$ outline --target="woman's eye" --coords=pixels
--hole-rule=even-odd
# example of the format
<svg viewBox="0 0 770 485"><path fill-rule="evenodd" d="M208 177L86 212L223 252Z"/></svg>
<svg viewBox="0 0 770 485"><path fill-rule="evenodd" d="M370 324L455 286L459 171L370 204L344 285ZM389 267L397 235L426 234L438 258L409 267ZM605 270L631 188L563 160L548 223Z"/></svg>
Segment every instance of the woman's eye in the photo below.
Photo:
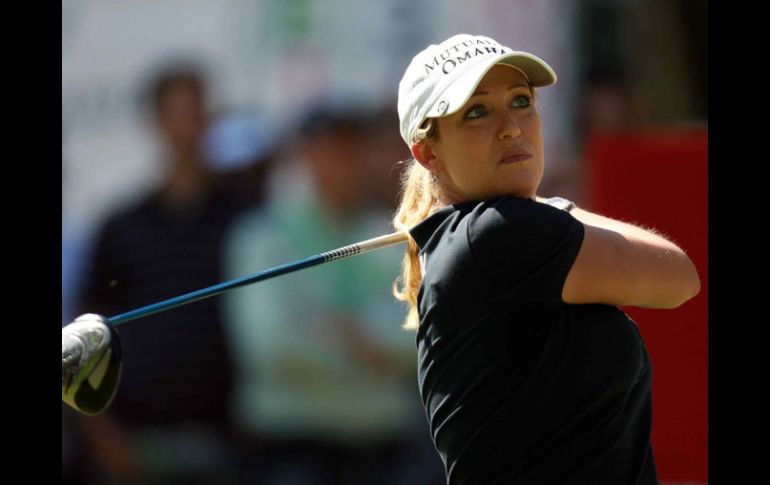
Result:
<svg viewBox="0 0 770 485"><path fill-rule="evenodd" d="M528 107L530 104L530 97L525 95L520 95L515 97L512 103L513 107L520 107L518 108Z"/></svg>
<svg viewBox="0 0 770 485"><path fill-rule="evenodd" d="M465 119L478 119L483 117L487 113L483 106L477 105L468 110L465 115Z"/></svg>

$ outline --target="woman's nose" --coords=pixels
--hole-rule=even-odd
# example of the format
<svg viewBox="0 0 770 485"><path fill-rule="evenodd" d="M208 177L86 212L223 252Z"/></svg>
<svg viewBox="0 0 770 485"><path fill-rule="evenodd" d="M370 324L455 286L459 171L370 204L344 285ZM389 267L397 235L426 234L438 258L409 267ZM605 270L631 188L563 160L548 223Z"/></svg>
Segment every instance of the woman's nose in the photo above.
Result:
<svg viewBox="0 0 770 485"><path fill-rule="evenodd" d="M499 140L516 138L521 135L521 129L518 121L514 115L508 111L506 111L501 114L500 126L498 136Z"/></svg>

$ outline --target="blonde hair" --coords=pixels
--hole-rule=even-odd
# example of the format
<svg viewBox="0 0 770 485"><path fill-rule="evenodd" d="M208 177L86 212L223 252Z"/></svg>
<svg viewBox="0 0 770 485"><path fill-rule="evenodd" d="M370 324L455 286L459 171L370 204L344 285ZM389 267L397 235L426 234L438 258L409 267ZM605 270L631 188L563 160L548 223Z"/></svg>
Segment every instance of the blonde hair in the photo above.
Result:
<svg viewBox="0 0 770 485"><path fill-rule="evenodd" d="M405 161L406 166L401 179L401 198L395 215L393 219L393 225L396 229L407 233L414 226L425 219L441 206L438 183L433 174L424 168L416 159L412 158ZM417 306L417 296L422 279L422 275L419 259L419 249L413 238L409 236L406 250L402 263L402 272L393 284L393 295L399 300L408 303L409 307L408 313L402 328L409 330L416 330L419 326L419 314ZM435 124L430 118L417 132L414 137L414 142L437 136Z"/></svg>

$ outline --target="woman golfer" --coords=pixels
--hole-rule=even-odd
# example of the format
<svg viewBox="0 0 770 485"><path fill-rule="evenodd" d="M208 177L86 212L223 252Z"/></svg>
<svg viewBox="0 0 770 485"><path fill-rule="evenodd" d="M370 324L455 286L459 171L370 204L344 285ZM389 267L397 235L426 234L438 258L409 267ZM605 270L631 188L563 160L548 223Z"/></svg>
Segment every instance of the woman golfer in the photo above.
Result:
<svg viewBox="0 0 770 485"><path fill-rule="evenodd" d="M393 224L410 233L397 296L411 305L405 327L417 330L419 387L433 442L445 466L449 484L658 484L652 446L651 363L637 326L619 307L676 308L700 292L699 275L684 251L658 233L585 211L563 198L542 198L537 193L544 169L543 141L535 89L555 83L556 75L544 61L531 54L510 49L487 37L461 34L426 48L414 57L400 83L398 105L401 135L414 156L404 175L402 199Z"/></svg>

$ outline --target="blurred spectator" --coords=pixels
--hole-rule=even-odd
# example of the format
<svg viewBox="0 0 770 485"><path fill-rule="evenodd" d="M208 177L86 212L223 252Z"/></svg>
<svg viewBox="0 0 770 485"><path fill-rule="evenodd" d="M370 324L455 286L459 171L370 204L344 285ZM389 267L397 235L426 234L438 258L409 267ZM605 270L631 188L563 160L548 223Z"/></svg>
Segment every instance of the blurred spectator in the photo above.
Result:
<svg viewBox="0 0 770 485"><path fill-rule="evenodd" d="M625 76L619 69L596 69L588 73L585 83L585 95L578 104L578 124L579 130L584 137L594 133L612 132L631 128L636 118L633 108L633 102Z"/></svg>
<svg viewBox="0 0 770 485"><path fill-rule="evenodd" d="M266 281L257 286L236 290L223 296L236 365L233 417L241 434L241 483L264 485L291 484L416 484L445 483L443 468L432 447L420 405L416 379L416 349L413 334L400 329L404 309L391 297L390 286L398 271L403 247L393 247ZM374 176L365 160L367 127L359 114L335 108L321 108L310 113L295 138L293 160L283 160L267 206L240 216L228 238L228 277L236 277L391 231L388 212L376 207L367 180Z"/></svg>
<svg viewBox="0 0 770 485"><path fill-rule="evenodd" d="M367 166L367 172L366 179L370 185L370 193L374 203L378 206L377 210L393 212L396 208L400 180L403 166L400 162L408 159L412 156L400 136L398 115L395 100L377 110L367 118L365 142L365 155L361 161Z"/></svg>
<svg viewBox="0 0 770 485"><path fill-rule="evenodd" d="M241 206L246 207L257 206L263 203L265 196L265 182L269 171L272 167L274 155L280 150L280 141L278 129L269 123L266 118L254 111L240 110L220 116L213 122L203 139L204 162L209 169L218 173L219 185Z"/></svg>
<svg viewBox="0 0 770 485"><path fill-rule="evenodd" d="M195 66L167 65L151 82L144 96L166 150L162 163L167 170L163 182L134 204L109 216L99 232L77 313L93 312L111 316L211 285L223 280L220 259L222 237L229 223L240 210L261 202L261 179L264 175L260 161L269 159L275 135L263 140L253 129L232 133L219 124L208 137L205 152L200 149L209 121L205 79ZM219 298L212 298L120 325L124 359L123 377L116 398L105 416L75 420L102 475L122 483L222 483L230 469L226 439L232 372L230 353L224 333ZM231 189L232 179L216 172L223 167L250 173L249 183L254 193L247 197L241 186Z"/></svg>

